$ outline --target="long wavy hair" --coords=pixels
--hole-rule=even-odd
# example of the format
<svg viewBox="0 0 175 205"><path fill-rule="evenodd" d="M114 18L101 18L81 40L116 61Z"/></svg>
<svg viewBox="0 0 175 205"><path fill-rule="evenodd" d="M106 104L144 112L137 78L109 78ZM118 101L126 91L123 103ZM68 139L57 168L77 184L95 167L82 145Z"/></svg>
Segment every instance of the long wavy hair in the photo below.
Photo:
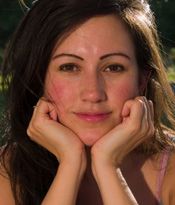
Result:
<svg viewBox="0 0 175 205"><path fill-rule="evenodd" d="M132 36L135 46L135 50L140 72L144 73L151 72L147 87L147 98L153 101L155 110L155 126L156 130L155 137L148 142L140 145L138 150L144 153L152 153L159 152L169 146L171 146L171 139L165 134L164 130L169 130L165 121L172 127L175 125L173 116L175 108L174 101L175 103L174 95L167 80L165 70L160 51L160 45L158 37L153 13L150 9L148 2L143 0L45 0L37 0L26 13L9 43L6 49L3 66L3 84L5 92L7 95L7 112L8 128L6 134L6 140L4 140L4 147L1 156L1 162L9 177L14 197L17 205L40 205L54 178L58 165L56 158L50 153L42 147L30 140L26 132L28 126L33 112L33 107L44 92L44 82L49 62L54 48L57 42L65 38L75 29L90 18L95 16L113 14L119 16L126 25Z"/></svg>

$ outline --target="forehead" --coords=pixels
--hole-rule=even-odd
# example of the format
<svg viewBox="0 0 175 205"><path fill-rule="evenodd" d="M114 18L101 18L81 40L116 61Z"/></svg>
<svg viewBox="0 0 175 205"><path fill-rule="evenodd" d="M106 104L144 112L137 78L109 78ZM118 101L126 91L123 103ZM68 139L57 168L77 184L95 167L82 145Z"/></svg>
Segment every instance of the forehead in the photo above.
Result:
<svg viewBox="0 0 175 205"><path fill-rule="evenodd" d="M67 36L56 48L54 53L63 52L70 52L72 53L79 52L82 54L87 54L87 53L103 55L105 51L106 52L117 51L121 52L126 52L131 58L135 56L134 45L131 34L130 33L127 27L118 16L114 15L107 15L103 16L99 16L91 18L76 29Z"/></svg>

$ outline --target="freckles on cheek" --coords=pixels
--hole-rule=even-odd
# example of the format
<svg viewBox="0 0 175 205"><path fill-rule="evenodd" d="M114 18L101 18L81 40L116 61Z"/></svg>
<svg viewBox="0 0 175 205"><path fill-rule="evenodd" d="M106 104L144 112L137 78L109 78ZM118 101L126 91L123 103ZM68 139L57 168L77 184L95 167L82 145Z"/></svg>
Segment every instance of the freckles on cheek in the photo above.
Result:
<svg viewBox="0 0 175 205"><path fill-rule="evenodd" d="M135 85L133 85L129 83L125 83L125 85L119 86L117 90L116 91L118 98L119 99L124 103L126 100L133 99L137 96L139 95L138 87Z"/></svg>
<svg viewBox="0 0 175 205"><path fill-rule="evenodd" d="M66 90L65 86L61 83L56 82L52 79L53 80L49 82L46 90L46 95L49 99L50 100L57 104L58 103L61 101L62 101L63 97L65 96L65 92Z"/></svg>

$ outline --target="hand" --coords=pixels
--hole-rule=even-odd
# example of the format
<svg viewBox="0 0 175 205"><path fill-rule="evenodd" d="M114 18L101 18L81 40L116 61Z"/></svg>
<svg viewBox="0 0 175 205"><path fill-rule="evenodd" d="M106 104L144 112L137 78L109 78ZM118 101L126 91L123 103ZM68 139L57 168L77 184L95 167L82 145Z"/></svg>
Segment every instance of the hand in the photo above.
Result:
<svg viewBox="0 0 175 205"><path fill-rule="evenodd" d="M80 157L84 167L85 169L86 163L85 150L83 144L75 134L70 130L58 122L58 115L55 106L51 103L42 98L38 102L34 110L34 112L31 120L28 127L27 132L27 133L31 140L35 141L37 143L45 148L53 154L55 155L59 162L61 162L67 160L74 160L75 163L77 159L77 157Z"/></svg>
<svg viewBox="0 0 175 205"><path fill-rule="evenodd" d="M97 163L101 163L105 166L106 165L112 166L114 167L119 166L123 158L136 147L141 143L154 135L154 119L153 102L149 101L144 97L138 97L133 100L129 100L124 104L123 109L121 114L122 116L122 122L100 139L94 144L91 150L92 158L92 164ZM94 169L92 165L92 171Z"/></svg>

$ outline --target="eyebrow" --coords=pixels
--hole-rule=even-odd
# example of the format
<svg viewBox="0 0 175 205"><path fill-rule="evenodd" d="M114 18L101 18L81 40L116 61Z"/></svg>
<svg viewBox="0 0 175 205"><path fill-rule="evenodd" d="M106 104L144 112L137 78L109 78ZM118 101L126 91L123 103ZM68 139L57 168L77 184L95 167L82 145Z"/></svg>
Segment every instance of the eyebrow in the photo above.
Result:
<svg viewBox="0 0 175 205"><path fill-rule="evenodd" d="M56 55L52 58L53 60L57 58L68 56L69 57L73 57L83 61L84 59L81 57L74 54L64 53L60 53L62 54L58 54Z"/></svg>
<svg viewBox="0 0 175 205"><path fill-rule="evenodd" d="M100 57L100 60L102 60L109 57L116 56L121 56L127 58L129 60L131 60L130 56L122 52L114 52L116 53L112 53L106 54Z"/></svg>
<svg viewBox="0 0 175 205"><path fill-rule="evenodd" d="M131 60L130 56L122 52L116 52L112 53L106 54L100 57L100 60L102 60L109 57L116 56L121 56L127 58L129 60ZM67 57L73 57L83 61L85 60L81 57L77 55L68 53L62 53L60 54L55 55L52 59L53 59L53 60L57 58L69 56Z"/></svg>

